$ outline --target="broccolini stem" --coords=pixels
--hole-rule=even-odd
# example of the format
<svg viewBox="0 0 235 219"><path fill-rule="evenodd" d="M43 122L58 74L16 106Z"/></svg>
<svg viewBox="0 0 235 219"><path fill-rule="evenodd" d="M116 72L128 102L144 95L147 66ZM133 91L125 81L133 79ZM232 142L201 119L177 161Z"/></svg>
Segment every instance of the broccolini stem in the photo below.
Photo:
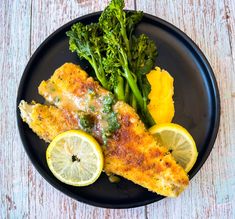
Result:
<svg viewBox="0 0 235 219"><path fill-rule="evenodd" d="M131 99L131 105L136 111L137 113L137 104L135 96L134 96L132 92Z"/></svg>
<svg viewBox="0 0 235 219"><path fill-rule="evenodd" d="M129 63L131 63L131 56L130 47L130 43L127 37L125 26L124 28L122 22L121 25L121 32L127 49L127 54Z"/></svg>
<svg viewBox="0 0 235 219"><path fill-rule="evenodd" d="M109 90L110 89L108 83L107 78L105 74L105 72L103 68L102 60L101 55L99 49L96 49L96 52L98 56L98 58L97 62L99 67L97 69L96 75L100 75L100 76L102 79L102 83L104 84L103 86L107 89ZM98 79L98 76L97 77Z"/></svg>
<svg viewBox="0 0 235 219"><path fill-rule="evenodd" d="M149 128L150 127L156 124L148 110L147 108L144 113L145 116L148 124L149 124Z"/></svg>
<svg viewBox="0 0 235 219"><path fill-rule="evenodd" d="M144 104L142 96L140 91L137 85L137 84L134 79L131 72L128 67L126 67L124 68L125 74L125 78L126 78L131 89L137 101L137 102L141 109L142 108L144 107Z"/></svg>
<svg viewBox="0 0 235 219"><path fill-rule="evenodd" d="M129 97L130 93L129 95L130 91L130 88L128 83L126 80L125 87L125 102L127 102L128 104L129 100Z"/></svg>
<svg viewBox="0 0 235 219"><path fill-rule="evenodd" d="M128 61L131 63L131 57L130 44L129 40L127 36L126 29L126 13L123 11L118 10L116 16L120 24L121 28L121 33L127 50Z"/></svg>
<svg viewBox="0 0 235 219"><path fill-rule="evenodd" d="M122 77L120 76L118 76L117 81L118 79L118 83L116 87L115 85L114 91L115 95L118 100L125 100L124 87L124 81Z"/></svg>
<svg viewBox="0 0 235 219"><path fill-rule="evenodd" d="M102 73L99 72L103 70L104 69L100 69L100 71L99 71L95 60L93 56L92 55L92 60L88 59L90 60L88 60L95 71L96 75L96 76L102 85L105 89L109 90L108 83L105 77L105 76L104 72L100 72Z"/></svg>
<svg viewBox="0 0 235 219"><path fill-rule="evenodd" d="M130 70L128 66L128 62L126 54L123 49L123 48L119 46L120 51L119 56L124 72L124 76L126 79L137 101L137 102L141 109L142 109L144 105L143 104L143 100L142 95L136 82L134 76L133 78L133 74Z"/></svg>
<svg viewBox="0 0 235 219"><path fill-rule="evenodd" d="M152 117L147 107L147 100L148 100L145 92L143 92L143 98L144 106L142 110L142 114L144 115L144 119L146 120L146 124L150 125L148 126L152 126L156 123L155 122Z"/></svg>

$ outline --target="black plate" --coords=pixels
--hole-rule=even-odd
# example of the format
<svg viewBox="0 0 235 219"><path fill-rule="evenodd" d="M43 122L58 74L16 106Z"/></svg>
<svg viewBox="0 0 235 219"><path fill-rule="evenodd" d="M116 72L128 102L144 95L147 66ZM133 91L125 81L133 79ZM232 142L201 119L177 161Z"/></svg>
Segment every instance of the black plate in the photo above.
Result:
<svg viewBox="0 0 235 219"><path fill-rule="evenodd" d="M174 78L175 93L174 97L175 103L175 112L174 122L181 124L188 129L195 139L199 153L198 159L195 165L189 174L191 178L198 172L207 158L213 146L218 131L220 114L220 103L218 90L215 78L212 70L208 62L203 54L195 44L185 34L175 27L165 21L145 13L143 19L137 28L136 33L145 33L157 43L159 55L156 60L156 65L169 71ZM17 113L18 125L21 138L26 151L32 162L41 175L51 184L59 190L75 199L92 205L109 208L125 208L141 206L162 199L162 196L149 192L145 189L123 178L119 184L111 184L104 173L93 185L85 187L79 188L66 185L57 180L52 174L46 165L45 152L48 144L41 140L29 129L28 125L22 122L18 108ZM89 72L89 68L86 62L79 60L76 55L69 51L68 39L64 33L70 29L71 25L79 21L86 23L96 22L101 12L97 12L74 20L66 24L56 31L45 40L32 56L23 74L18 91L17 106L22 99L30 102L32 100L43 103L43 98L39 96L37 88L41 81L47 79L53 74L54 70L66 62L71 62L79 64Z"/></svg>

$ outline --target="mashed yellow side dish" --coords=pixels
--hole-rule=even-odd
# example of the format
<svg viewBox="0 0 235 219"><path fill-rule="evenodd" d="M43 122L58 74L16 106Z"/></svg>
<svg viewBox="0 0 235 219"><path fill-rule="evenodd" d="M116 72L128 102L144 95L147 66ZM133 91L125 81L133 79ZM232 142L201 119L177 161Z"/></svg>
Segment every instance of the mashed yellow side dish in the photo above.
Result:
<svg viewBox="0 0 235 219"><path fill-rule="evenodd" d="M173 84L174 80L172 76L166 71L159 68L160 67L155 67L155 69L150 71L151 72L147 74L147 78L151 86L151 90L148 96L150 100L150 101L147 107L150 113L154 120L157 124L166 123L170 123L172 120L174 116L175 111L174 106L173 96L174 94L174 88Z"/></svg>

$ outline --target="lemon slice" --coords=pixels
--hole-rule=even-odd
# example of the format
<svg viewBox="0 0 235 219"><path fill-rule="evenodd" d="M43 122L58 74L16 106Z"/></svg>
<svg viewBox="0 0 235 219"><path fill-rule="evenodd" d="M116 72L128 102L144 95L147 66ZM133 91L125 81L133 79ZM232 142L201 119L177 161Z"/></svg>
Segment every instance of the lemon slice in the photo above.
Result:
<svg viewBox="0 0 235 219"><path fill-rule="evenodd" d="M168 148L177 162L184 168L186 172L189 172L192 168L196 161L198 154L197 148L195 142L193 138L187 130L181 126L173 123L164 123L166 124L155 125L148 130L163 144L161 145L163 145Z"/></svg>
<svg viewBox="0 0 235 219"><path fill-rule="evenodd" d="M88 134L82 131L75 130L71 130L63 133L59 135L52 141L47 149L46 154L47 163L49 168L55 177L64 183L74 186L85 186L89 185L93 183L97 180L101 173L103 168L103 158L102 149L94 138Z"/></svg>

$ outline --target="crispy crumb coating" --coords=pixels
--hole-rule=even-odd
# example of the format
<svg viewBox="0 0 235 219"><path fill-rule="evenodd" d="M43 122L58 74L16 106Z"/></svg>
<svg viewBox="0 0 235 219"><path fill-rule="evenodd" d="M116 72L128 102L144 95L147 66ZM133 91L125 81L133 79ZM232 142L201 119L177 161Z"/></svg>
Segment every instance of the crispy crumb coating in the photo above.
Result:
<svg viewBox="0 0 235 219"><path fill-rule="evenodd" d="M177 164L172 155L168 152L166 148L160 145L157 141L146 129L135 110L127 104L121 101L117 101L113 106L113 110L117 116L120 128L111 135L108 139L107 145L104 149L104 155L105 161L104 170L108 173L114 173L161 195L172 197L176 197L188 186L189 182L188 176L181 166ZM69 63L67 63L57 69L50 79L41 83L39 87L39 93L48 101L56 106L46 107L37 103L36 106L41 109L45 115L49 115L46 120L39 121L37 115L41 111L38 109L33 113L30 114L32 120L25 120L33 130L43 139L49 141L59 133L71 129L78 129L75 115L77 111L83 111L97 117L96 129L93 129L91 134L96 137L99 142L102 143L100 125L106 120L100 116L102 109L102 98L109 93L90 77L79 66ZM90 93L91 89L95 94L95 98L90 98ZM95 111L91 109L90 105L95 106ZM50 113L53 109L57 114ZM60 119L63 120L63 125L60 127L61 122ZM53 130L48 135L48 130ZM56 117L61 118L56 121Z"/></svg>

